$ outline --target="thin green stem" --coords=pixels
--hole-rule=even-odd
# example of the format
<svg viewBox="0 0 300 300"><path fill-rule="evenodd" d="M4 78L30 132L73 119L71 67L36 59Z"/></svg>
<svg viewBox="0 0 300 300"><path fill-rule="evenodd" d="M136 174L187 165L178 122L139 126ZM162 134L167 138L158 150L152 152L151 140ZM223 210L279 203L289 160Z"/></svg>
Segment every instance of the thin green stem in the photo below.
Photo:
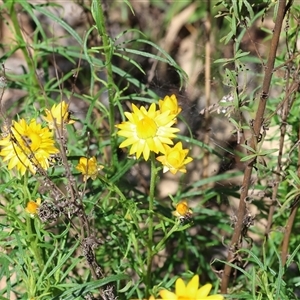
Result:
<svg viewBox="0 0 300 300"><path fill-rule="evenodd" d="M30 248L33 253L34 257L39 267L39 268L41 272L44 268L44 263L42 255L41 250L37 244L36 238L37 240L37 238L33 232L32 227L32 221L33 221L29 215L27 215L26 218L26 225L27 233L29 237Z"/></svg>
<svg viewBox="0 0 300 300"><path fill-rule="evenodd" d="M102 1L97 0L93 0L92 7L92 11L98 32L101 37L103 46L102 48L104 53L103 52L106 67L107 85L109 104L109 117L110 139L112 155L112 165L115 166L117 165L117 142L115 132L115 104L116 86L113 78L112 63L111 61L113 53L113 46L110 39L106 29L104 12L103 10Z"/></svg>
<svg viewBox="0 0 300 300"><path fill-rule="evenodd" d="M163 249L161 249L162 247L170 236L175 232L178 230L178 223L176 223L170 230L160 241L155 247L153 255L154 254L155 254Z"/></svg>
<svg viewBox="0 0 300 300"><path fill-rule="evenodd" d="M33 226L32 221L33 221L29 214L26 214L26 229L28 237L29 245L29 246L40 269L40 271L42 271L44 267L44 262L42 254L41 248L38 247L37 242L37 237L35 233L32 228ZM23 177L24 182L23 183L24 203L25 201L24 206L26 206L26 202L31 199L31 195L28 189L28 173L27 171Z"/></svg>
<svg viewBox="0 0 300 300"><path fill-rule="evenodd" d="M8 4L10 4L9 9L10 16L15 32L15 36L18 48L21 49L27 64L29 72L34 72L35 74L35 69L36 69L31 58L30 57L28 53L27 47L27 43L24 38L21 31L20 26L20 22L17 17L17 10L16 10L14 1ZM29 84L28 85L29 88L33 88L39 87L39 83L35 75L34 76L30 76L30 78L34 81Z"/></svg>
<svg viewBox="0 0 300 300"><path fill-rule="evenodd" d="M149 199L148 220L148 238L147 259L147 271L146 280L147 292L147 296L149 296L149 290L151 286L151 270L153 255L154 252L152 248L153 248L153 215L154 202L155 188L157 175L157 171L155 161L155 157L154 153L151 153L150 160L151 158L151 171L150 186Z"/></svg>

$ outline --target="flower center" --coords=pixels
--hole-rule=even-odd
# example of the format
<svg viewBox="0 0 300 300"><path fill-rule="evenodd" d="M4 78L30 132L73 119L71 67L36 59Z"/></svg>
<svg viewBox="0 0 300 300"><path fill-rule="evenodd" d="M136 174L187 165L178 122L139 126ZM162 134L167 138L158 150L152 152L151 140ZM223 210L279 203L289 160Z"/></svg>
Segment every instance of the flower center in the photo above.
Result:
<svg viewBox="0 0 300 300"><path fill-rule="evenodd" d="M170 165L174 167L179 165L180 163L180 153L177 151L173 151L167 155L167 160Z"/></svg>
<svg viewBox="0 0 300 300"><path fill-rule="evenodd" d="M176 211L181 215L185 215L188 211L188 206L183 202L182 202L178 204L176 208Z"/></svg>
<svg viewBox="0 0 300 300"><path fill-rule="evenodd" d="M87 167L87 173L85 174L90 175L94 175L98 173L98 170L96 165L94 164L88 164Z"/></svg>
<svg viewBox="0 0 300 300"><path fill-rule="evenodd" d="M41 142L41 138L38 134L31 132L33 133L30 133L28 137L27 137L30 142L30 143L27 144L30 146L30 147L32 151L38 150L40 146Z"/></svg>
<svg viewBox="0 0 300 300"><path fill-rule="evenodd" d="M150 118L146 116L144 118L140 120L137 124L137 134L140 139L144 139L151 138L155 137L157 130L157 126L153 119Z"/></svg>

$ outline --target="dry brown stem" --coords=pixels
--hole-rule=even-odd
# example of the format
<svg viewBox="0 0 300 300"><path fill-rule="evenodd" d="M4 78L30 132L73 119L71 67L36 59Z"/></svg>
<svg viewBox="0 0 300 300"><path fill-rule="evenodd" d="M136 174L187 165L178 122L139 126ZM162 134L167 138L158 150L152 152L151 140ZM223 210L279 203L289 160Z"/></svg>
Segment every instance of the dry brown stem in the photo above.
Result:
<svg viewBox="0 0 300 300"><path fill-rule="evenodd" d="M210 59L211 51L211 5L210 0L207 1L206 17L205 24L204 22L205 28L206 41L205 44L205 90L206 108L210 107L211 89L211 57ZM205 130L204 143L209 145L210 135L209 128L210 118L210 114L208 109L205 112ZM209 151L206 150L204 154L203 161L203 169L202 178L208 178L209 155Z"/></svg>
<svg viewBox="0 0 300 300"><path fill-rule="evenodd" d="M267 64L266 63L264 78L257 111L253 124L253 132L250 141L250 147L255 150L258 142L258 138L260 134L261 128L264 122L264 117L266 105L268 99L271 80L273 75L273 71L277 49L281 32L282 25L286 10L286 1L284 0L279 3L278 11L272 38L269 53ZM240 199L236 222L228 253L227 262L234 262L235 253L238 248L241 235L243 228L243 222L246 212L246 203L245 199L247 198L248 192L251 182L252 171L256 161L256 159L249 161L245 169L243 181L241 189ZM226 294L232 268L229 264L225 264L221 287L221 292Z"/></svg>
<svg viewBox="0 0 300 300"><path fill-rule="evenodd" d="M299 196L295 201L292 207L287 223L285 227L285 232L282 244L281 260L283 266L286 262L286 261L288 254L289 244L291 232L293 227L294 221L296 217L300 203L300 201ZM300 177L300 145L298 142L298 164L297 169L298 177ZM300 138L300 129L299 127L298 136L298 141Z"/></svg>
<svg viewBox="0 0 300 300"><path fill-rule="evenodd" d="M286 80L286 95L285 97L278 106L273 114L278 113L279 109L281 109L281 118L280 135L278 156L277 161L277 165L273 187L272 196L272 204L269 210L268 216L268 220L265 234L267 238L270 232L273 221L273 217L277 201L277 196L279 184L282 176L282 159L285 137L287 130L287 120L289 113L289 111L296 97L296 95L299 85L299 81L295 75L291 84L289 80ZM290 78L290 71L288 67L287 71L286 78ZM300 67L299 65L296 71L298 75Z"/></svg>

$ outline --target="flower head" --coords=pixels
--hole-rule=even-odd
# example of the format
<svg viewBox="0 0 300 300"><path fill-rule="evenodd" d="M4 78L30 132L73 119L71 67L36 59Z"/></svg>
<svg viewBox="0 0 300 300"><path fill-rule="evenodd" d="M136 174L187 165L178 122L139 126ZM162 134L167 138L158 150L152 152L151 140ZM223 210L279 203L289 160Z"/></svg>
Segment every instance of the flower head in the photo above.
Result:
<svg viewBox="0 0 300 300"><path fill-rule="evenodd" d="M120 136L126 137L126 140L121 143L119 147L121 148L126 147L131 145L129 156L135 154L138 159L143 154L144 159L148 160L151 151L158 153L165 153L164 145L167 144L172 145L173 143L172 139L176 137L175 133L179 131L179 129L170 127L175 123L176 114L171 114L169 110L162 112L156 109L155 103L152 103L148 110L143 105L139 108L132 104L133 113L126 112L124 113L128 120L116 126L120 129L117 134Z"/></svg>
<svg viewBox="0 0 300 300"><path fill-rule="evenodd" d="M188 221L192 218L192 211L189 207L187 201L181 201L176 205L176 209L173 213L173 215L177 217L181 222Z"/></svg>
<svg viewBox="0 0 300 300"><path fill-rule="evenodd" d="M221 295L217 295L219 294L208 296L211 290L212 286L211 284L206 284L200 288L199 287L199 277L200 276L196 275L188 282L187 286L181 278L177 278L175 285L175 293L171 292L167 290L161 290L159 295L163 298L161 299L176 300L222 300L225 298Z"/></svg>
<svg viewBox="0 0 300 300"><path fill-rule="evenodd" d="M186 173L186 167L185 165L193 160L191 157L187 157L188 151L190 150L182 148L182 144L183 143L179 142L173 147L171 147L167 145L164 145L165 149L165 155L157 157L156 159L162 163L164 167L163 166L163 171L164 173L168 171L169 171L173 174L176 174L179 170L179 172Z"/></svg>
<svg viewBox="0 0 300 300"><path fill-rule="evenodd" d="M55 129L56 127L60 128L61 124L72 124L76 121L70 119L69 105L68 103L67 105L65 101L63 101L58 104L54 104L49 112L48 108L45 110L46 114L47 115L42 118L47 122L50 129Z"/></svg>
<svg viewBox="0 0 300 300"><path fill-rule="evenodd" d="M178 115L181 111L182 110L181 107L178 106L178 104L176 96L173 94L170 96L164 96L166 97L162 100L159 100L159 108L161 112L169 111L171 115L172 114Z"/></svg>
<svg viewBox="0 0 300 300"><path fill-rule="evenodd" d="M31 215L31 217L34 217L37 213L37 211L41 203L41 199L39 198L38 197L36 201L34 201L30 200L27 204L26 209L25 207L25 211Z"/></svg>
<svg viewBox="0 0 300 300"><path fill-rule="evenodd" d="M21 119L17 122L13 121L11 128L10 133L0 140L0 146L2 146L2 150L0 152L0 156L4 156L3 161L9 161L8 166L9 170L16 167L23 176L28 168L31 173L35 174L38 167L40 167L46 170L49 168L49 162L50 156L59 152L59 151L54 145L53 133L49 129L48 127L42 128L41 124L37 124L35 119L32 119L28 125L24 119Z"/></svg>
<svg viewBox="0 0 300 300"><path fill-rule="evenodd" d="M95 157L94 156L90 158L82 157L80 158L79 163L76 167L76 169L82 173L84 175L83 179L84 183L88 178L90 178L94 180L96 179L100 170L103 169L103 166L97 164L97 161Z"/></svg>

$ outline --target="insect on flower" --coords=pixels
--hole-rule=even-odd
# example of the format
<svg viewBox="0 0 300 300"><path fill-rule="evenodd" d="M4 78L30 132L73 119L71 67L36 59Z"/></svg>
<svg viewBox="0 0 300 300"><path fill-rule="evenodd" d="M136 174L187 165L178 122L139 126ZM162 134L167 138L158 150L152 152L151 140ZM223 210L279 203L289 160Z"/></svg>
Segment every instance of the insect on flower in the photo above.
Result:
<svg viewBox="0 0 300 300"><path fill-rule="evenodd" d="M191 221L193 212L192 211L189 207L186 201L181 201L176 205L176 209L177 210L173 211L173 215L177 217L182 223Z"/></svg>

